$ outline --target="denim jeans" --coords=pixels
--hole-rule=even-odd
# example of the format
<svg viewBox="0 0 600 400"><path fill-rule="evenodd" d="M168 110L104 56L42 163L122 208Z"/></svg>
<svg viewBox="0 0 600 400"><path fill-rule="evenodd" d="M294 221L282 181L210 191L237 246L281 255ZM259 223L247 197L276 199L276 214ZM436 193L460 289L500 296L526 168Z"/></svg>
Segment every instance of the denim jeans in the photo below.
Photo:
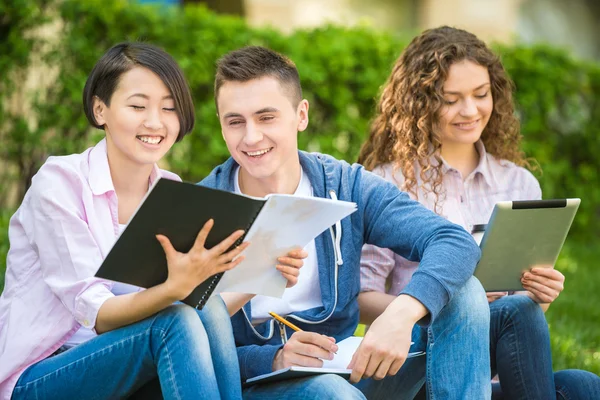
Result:
<svg viewBox="0 0 600 400"><path fill-rule="evenodd" d="M316 377L285 381L264 385L255 385L243 391L244 399L325 399L329 398L344 399L366 398L371 399L412 399L425 382L429 399L477 399L490 398L491 394L489 355L489 309L483 288L476 278L471 278L447 305L428 328L414 326L412 338L415 343L410 351L426 350L428 355L408 359L397 374L378 381L373 379L365 379L354 385L334 375L323 375Z"/></svg>
<svg viewBox="0 0 600 400"><path fill-rule="evenodd" d="M29 399L62 399L69 398L102 399L115 399L128 397L144 385L152 385L153 380L158 379L163 396L167 399L241 399L241 392L238 362L228 313L220 297L214 296L201 312L182 304L171 306L147 319L100 335L64 352L41 361L27 368L18 381L12 395L12 400Z"/></svg>
<svg viewBox="0 0 600 400"><path fill-rule="evenodd" d="M600 377L585 371L571 370L553 372L548 324L540 306L527 296L520 295L504 296L490 304L491 325L490 334L490 351L492 374L498 373L500 384L494 384L494 399L600 399Z"/></svg>
<svg viewBox="0 0 600 400"><path fill-rule="evenodd" d="M554 376L557 400L595 400L600 399L600 377L590 372L581 370L563 370L555 373Z"/></svg>

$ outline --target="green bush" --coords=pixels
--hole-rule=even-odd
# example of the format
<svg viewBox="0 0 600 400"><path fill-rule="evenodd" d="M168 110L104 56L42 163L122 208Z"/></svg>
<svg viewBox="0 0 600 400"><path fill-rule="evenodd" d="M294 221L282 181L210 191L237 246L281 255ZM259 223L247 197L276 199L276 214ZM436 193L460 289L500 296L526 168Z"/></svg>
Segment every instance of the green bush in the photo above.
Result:
<svg viewBox="0 0 600 400"><path fill-rule="evenodd" d="M0 293L2 293L4 286L6 263L6 258L9 247L8 234L8 230L9 220L12 214L12 210L4 210L0 209Z"/></svg>
<svg viewBox="0 0 600 400"><path fill-rule="evenodd" d="M578 61L568 56L566 52L544 46L527 47L521 46L498 46L498 50L502 55L503 62L516 85L516 98L526 154L537 159L544 173L539 178L545 198L579 197L583 200L576 218L571 236L586 237L597 237L600 232L597 222L600 217L600 159L597 155L600 148L600 65Z"/></svg>
<svg viewBox="0 0 600 400"><path fill-rule="evenodd" d="M187 180L198 181L227 157L228 153L220 134L212 90L215 60L227 51L249 44L265 45L288 55L296 62L301 74L305 96L311 103L309 129L300 135L300 148L325 152L353 162L367 133L379 87L385 80L395 59L408 41L404 38L363 28L328 27L297 31L287 37L273 30L250 28L239 18L216 15L204 8L192 5L184 8L133 4L126 0L56 1L21 0L0 6L0 10L13 15L11 35L0 39L0 49L14 49L15 57L0 57L0 65L8 71L17 70L27 64L27 50L43 53L45 62L58 72L56 82L44 93L36 93L32 115L24 116L6 113L0 121L0 135L9 139L0 156L11 165L18 165L22 191L28 187L31 176L48 155L79 152L101 137L101 132L89 128L81 107L81 94L86 77L98 57L113 44L126 40L143 40L162 46L179 61L191 86L196 105L197 123L194 132L174 148L167 159L170 168ZM600 66L571 59L564 51L541 46L496 46L517 86L516 98L528 155L538 159L544 171L540 178L545 198L580 196L583 200L572 235L584 235L599 231L593 223L600 213L599 160L593 155L600 150L598 130L600 123ZM33 20L59 15L65 23L59 40L43 39L23 39L22 31L31 27ZM18 82L7 79L1 86L0 107L16 86ZM44 7L32 7L40 2ZM25 13L28 18L16 18Z"/></svg>

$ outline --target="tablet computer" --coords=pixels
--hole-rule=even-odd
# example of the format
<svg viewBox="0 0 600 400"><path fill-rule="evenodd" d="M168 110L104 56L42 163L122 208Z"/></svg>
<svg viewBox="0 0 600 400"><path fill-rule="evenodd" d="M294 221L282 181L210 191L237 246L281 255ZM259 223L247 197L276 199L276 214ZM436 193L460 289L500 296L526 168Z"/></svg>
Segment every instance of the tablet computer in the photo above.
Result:
<svg viewBox="0 0 600 400"><path fill-rule="evenodd" d="M522 290L521 277L523 272L529 270L532 266L544 264L554 266L580 203L580 199L556 199L554 200L508 201L498 202L495 206L480 243L482 255L474 274L480 281L486 291L515 291Z"/></svg>

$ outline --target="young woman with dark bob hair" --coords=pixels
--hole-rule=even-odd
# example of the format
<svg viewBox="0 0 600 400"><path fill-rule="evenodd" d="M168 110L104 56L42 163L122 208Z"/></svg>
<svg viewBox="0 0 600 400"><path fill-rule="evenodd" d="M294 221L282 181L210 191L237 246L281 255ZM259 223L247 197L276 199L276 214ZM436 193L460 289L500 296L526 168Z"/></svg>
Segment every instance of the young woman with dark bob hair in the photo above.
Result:
<svg viewBox="0 0 600 400"><path fill-rule="evenodd" d="M245 243L230 251L226 250L243 234L239 230L211 249L204 248L204 241L213 224L210 220L201 230L194 246L187 254L177 252L165 236L156 236L165 251L168 265L168 277L165 282L146 290L93 277L104 258L155 180L162 178L179 180L179 176L158 168L157 163L175 143L182 140L194 127L194 108L188 85L177 63L161 49L145 43L122 43L111 48L100 58L88 77L83 94L84 111L91 125L105 131L105 138L84 153L49 158L35 176L23 202L10 221L9 231L10 249L7 259L6 285L0 300L0 399L113 399L131 396L147 385L159 386L164 398L191 399L241 399L240 374L228 311L220 296L213 296L201 311L180 303L198 285L212 275L235 267L243 257L231 261L249 245ZM285 277L293 283L302 259L293 259Z"/></svg>

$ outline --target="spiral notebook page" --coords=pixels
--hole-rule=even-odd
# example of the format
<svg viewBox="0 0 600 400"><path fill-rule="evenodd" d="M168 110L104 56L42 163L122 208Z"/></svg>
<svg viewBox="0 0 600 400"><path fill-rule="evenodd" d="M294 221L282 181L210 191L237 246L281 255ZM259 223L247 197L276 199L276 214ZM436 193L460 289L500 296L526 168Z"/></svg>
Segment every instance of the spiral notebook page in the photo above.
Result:
<svg viewBox="0 0 600 400"><path fill-rule="evenodd" d="M337 355L336 353L333 360L323 360L323 368L347 369L347 367L350 363L354 354L362 341L362 337L351 336L337 343L338 347Z"/></svg>
<svg viewBox="0 0 600 400"><path fill-rule="evenodd" d="M354 354L362 341L363 337L351 336L337 343L338 347L338 351L333 360L323 360L323 368L340 369L347 369L347 367L350 363ZM426 353L422 351L408 352L408 358L419 356ZM411 345L415 343L412 341Z"/></svg>
<svg viewBox="0 0 600 400"><path fill-rule="evenodd" d="M333 360L324 360L323 367L307 367L293 366L255 377L247 380L244 385L250 385L258 383L263 383L276 382L287 379L302 378L322 374L336 374L348 380L352 371L347 368L354 354L362 341L363 337L356 337L352 336L343 340L338 343L338 351ZM421 351L419 352L412 352L408 354L408 358L419 356L426 353Z"/></svg>

